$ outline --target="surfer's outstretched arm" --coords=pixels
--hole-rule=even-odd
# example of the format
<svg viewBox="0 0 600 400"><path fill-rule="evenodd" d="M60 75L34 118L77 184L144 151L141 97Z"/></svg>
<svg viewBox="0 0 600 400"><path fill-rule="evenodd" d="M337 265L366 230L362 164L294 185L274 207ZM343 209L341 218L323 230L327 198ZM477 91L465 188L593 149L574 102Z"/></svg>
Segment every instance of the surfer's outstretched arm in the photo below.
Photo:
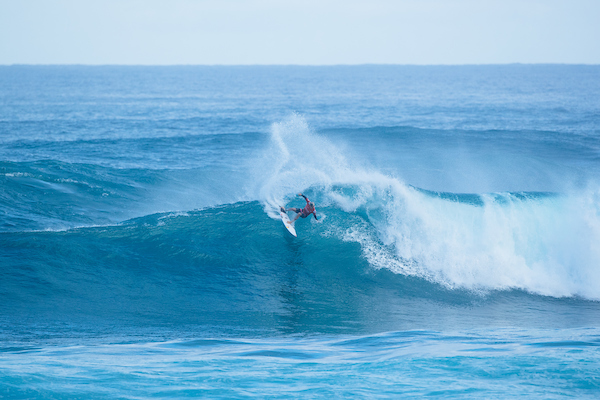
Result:
<svg viewBox="0 0 600 400"><path fill-rule="evenodd" d="M301 193L298 194L298 195L303 197L307 203L307 205L310 201L306 196Z"/></svg>

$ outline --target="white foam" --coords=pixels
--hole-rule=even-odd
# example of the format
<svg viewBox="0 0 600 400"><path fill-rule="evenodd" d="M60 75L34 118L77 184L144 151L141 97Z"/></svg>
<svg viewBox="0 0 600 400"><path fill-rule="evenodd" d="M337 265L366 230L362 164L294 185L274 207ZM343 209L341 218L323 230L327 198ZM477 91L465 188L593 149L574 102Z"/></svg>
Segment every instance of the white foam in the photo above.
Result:
<svg viewBox="0 0 600 400"><path fill-rule="evenodd" d="M374 218L370 221L374 227L382 244L395 247L394 255L380 251L367 229L360 228L350 236L346 234L343 239L359 242L366 257L375 268L387 268L395 272L429 278L450 287L460 287L475 290L499 290L516 288L543 295L558 296L580 296L591 299L600 299L600 214L597 201L598 193L527 199L506 195L500 201L492 196L483 196L483 206L435 198L400 185L394 185L389 188L391 195L382 218Z"/></svg>
<svg viewBox="0 0 600 400"><path fill-rule="evenodd" d="M253 161L252 184L249 188L249 197L258 198L265 204L265 209L272 218L278 218L277 211L280 205L286 204L286 199L309 187L325 187L345 179L343 176L353 172L348 170L348 164L344 157L332 143L311 131L305 119L296 114L282 122L273 124L271 131L271 138L269 146L258 158Z"/></svg>
<svg viewBox="0 0 600 400"><path fill-rule="evenodd" d="M294 115L288 119L273 125L270 146L255 164L253 195L262 200L266 211L272 218L278 218L277 209L298 192L311 188L317 195L320 205L329 204L348 213L364 212L368 223L356 223L350 228L338 228L336 233L342 240L359 242L365 257L374 268L386 268L395 273L422 277L447 286L479 290L520 289L539 294L554 296L578 296L600 300L600 190L590 190L573 194L527 199L509 194L481 195L481 204L472 204L435 197L413 188L393 177L352 164L334 144L312 132L302 116Z"/></svg>
<svg viewBox="0 0 600 400"><path fill-rule="evenodd" d="M29 173L19 172L13 172L11 173L5 173L4 176L9 177L14 177L18 178L23 177L33 177L33 175Z"/></svg>

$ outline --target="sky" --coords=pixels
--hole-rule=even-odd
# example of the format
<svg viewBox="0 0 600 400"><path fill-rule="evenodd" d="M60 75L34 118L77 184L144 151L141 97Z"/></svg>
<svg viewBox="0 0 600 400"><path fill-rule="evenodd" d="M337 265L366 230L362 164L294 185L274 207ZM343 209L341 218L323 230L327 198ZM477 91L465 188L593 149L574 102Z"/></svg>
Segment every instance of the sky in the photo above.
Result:
<svg viewBox="0 0 600 400"><path fill-rule="evenodd" d="M285 64L308 65L365 64L486 64L533 63L600 64L600 0L272 0L0 0L0 65L18 64L223 65Z"/></svg>

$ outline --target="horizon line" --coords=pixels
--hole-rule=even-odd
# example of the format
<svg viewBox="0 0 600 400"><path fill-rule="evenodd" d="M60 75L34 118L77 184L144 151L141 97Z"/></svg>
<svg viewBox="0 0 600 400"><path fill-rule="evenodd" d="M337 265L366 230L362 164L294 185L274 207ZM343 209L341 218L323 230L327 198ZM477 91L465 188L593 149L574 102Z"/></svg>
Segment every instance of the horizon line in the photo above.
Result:
<svg viewBox="0 0 600 400"><path fill-rule="evenodd" d="M442 63L436 64L398 63L367 63L345 64L341 63L337 64L298 64L290 63L284 64L268 63L262 64L258 63L254 64L228 64L224 63L204 64L186 64L182 63L166 64L124 64L108 63L104 64L70 63L20 63L4 64L0 63L0 67L13 67L17 66L38 67L44 67L59 66L72 67L76 66L85 67L349 67L372 66L392 66L415 67L441 67L445 66L449 67L472 66L600 66L600 63L576 63L562 62L558 63L548 62L533 63L513 62L507 63L480 63L446 64Z"/></svg>

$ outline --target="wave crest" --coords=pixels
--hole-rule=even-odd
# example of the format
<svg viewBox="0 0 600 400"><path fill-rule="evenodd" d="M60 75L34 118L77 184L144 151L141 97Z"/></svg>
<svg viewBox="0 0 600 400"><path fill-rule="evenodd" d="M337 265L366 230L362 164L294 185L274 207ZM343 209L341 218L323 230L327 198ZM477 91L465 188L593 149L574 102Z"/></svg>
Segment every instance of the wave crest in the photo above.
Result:
<svg viewBox="0 0 600 400"><path fill-rule="evenodd" d="M553 296L580 296L590 299L600 299L600 272L597 267L600 261L600 190L588 190L573 194L518 193L466 194L428 192L411 186L396 178L351 162L343 148L312 132L302 116L294 115L285 121L272 126L270 148L262 155L258 170L263 178L258 180L258 197L271 217L278 218L276 210L279 204L300 202L293 199L298 190L307 193L325 213L329 227L322 230L345 241L360 243L364 256L373 268L385 268L399 274L421 277L448 287L475 290L496 290L519 289L538 294Z"/></svg>

